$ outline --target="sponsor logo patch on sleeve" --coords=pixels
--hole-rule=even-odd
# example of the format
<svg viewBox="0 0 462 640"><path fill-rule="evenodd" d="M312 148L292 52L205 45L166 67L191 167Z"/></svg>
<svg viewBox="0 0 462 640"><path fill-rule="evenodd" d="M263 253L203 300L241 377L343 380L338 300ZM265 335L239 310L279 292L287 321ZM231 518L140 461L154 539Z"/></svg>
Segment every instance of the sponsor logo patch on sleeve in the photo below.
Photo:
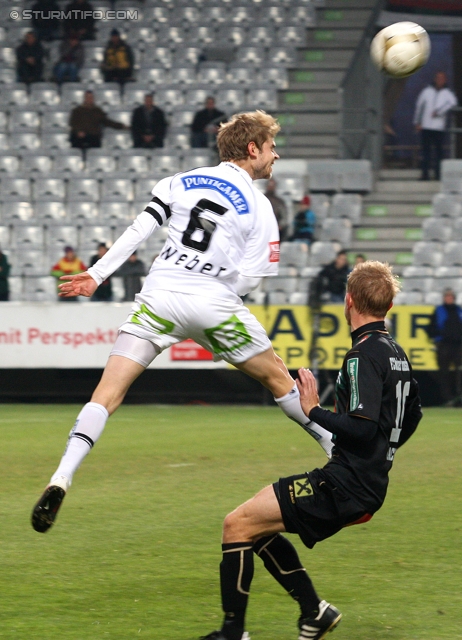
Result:
<svg viewBox="0 0 462 640"><path fill-rule="evenodd" d="M269 242L269 262L279 262L280 258L280 244L277 240L276 242Z"/></svg>

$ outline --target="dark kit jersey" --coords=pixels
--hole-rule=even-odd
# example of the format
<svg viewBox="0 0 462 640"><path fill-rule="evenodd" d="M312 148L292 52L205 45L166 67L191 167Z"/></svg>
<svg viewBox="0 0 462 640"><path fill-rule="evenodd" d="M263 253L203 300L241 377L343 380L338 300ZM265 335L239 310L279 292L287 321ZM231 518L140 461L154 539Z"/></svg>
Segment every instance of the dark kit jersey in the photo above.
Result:
<svg viewBox="0 0 462 640"><path fill-rule="evenodd" d="M334 448L332 458L323 470L334 483L350 497L364 506L369 513L374 513L384 502L388 484L388 475L397 448L404 444L416 429L421 417L420 401L417 382L412 378L412 368L404 351L387 332L383 321L366 324L352 333L352 347L346 355L337 379L335 391L336 399L335 414L316 407L310 413L310 418L333 433Z"/></svg>

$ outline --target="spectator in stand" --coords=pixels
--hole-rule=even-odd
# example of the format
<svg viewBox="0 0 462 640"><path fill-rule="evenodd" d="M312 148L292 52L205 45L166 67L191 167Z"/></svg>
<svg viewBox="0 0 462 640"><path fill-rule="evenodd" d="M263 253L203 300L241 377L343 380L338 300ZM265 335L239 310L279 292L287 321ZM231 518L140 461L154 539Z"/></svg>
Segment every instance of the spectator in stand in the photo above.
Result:
<svg viewBox="0 0 462 640"><path fill-rule="evenodd" d="M345 296L347 279L350 271L348 263L347 252L342 250L337 253L335 260L331 263L323 267L317 278L318 296L321 301L335 303L343 303Z"/></svg>
<svg viewBox="0 0 462 640"><path fill-rule="evenodd" d="M428 86L422 90L417 99L414 117L414 123L416 130L421 135L422 159L422 171L421 180L430 180L430 170L433 169L435 180L440 180L440 165L444 155L443 143L447 124L447 115L450 110L457 105L457 99L453 92L447 87L447 74L441 71L436 73L433 84Z"/></svg>
<svg viewBox="0 0 462 640"><path fill-rule="evenodd" d="M8 261L6 255L2 251L0 246L0 301L9 301L9 286L8 277L10 272L11 266Z"/></svg>
<svg viewBox="0 0 462 640"><path fill-rule="evenodd" d="M103 128L107 126L116 129L126 129L130 128L122 123L111 120L101 108L95 105L93 91L87 90L84 95L84 100L82 104L74 108L71 113L69 123L71 128L70 139L72 147L82 148L84 149L92 147L94 148L101 147Z"/></svg>
<svg viewBox="0 0 462 640"><path fill-rule="evenodd" d="M153 94L146 94L144 98L144 104L135 108L132 113L131 122L131 129L133 141L134 148L159 148L164 146L164 140L168 126L164 111L154 104Z"/></svg>
<svg viewBox="0 0 462 640"><path fill-rule="evenodd" d="M79 82L78 74L80 69L83 65L85 53L84 48L77 35L72 34L60 43L59 59L54 68L54 74L56 82L60 84L66 81L71 82Z"/></svg>
<svg viewBox="0 0 462 640"><path fill-rule="evenodd" d="M103 62L101 66L105 82L119 82L121 85L128 81L132 80L134 61L133 51L128 43L120 37L120 32L116 29L111 30L110 38L105 49Z"/></svg>
<svg viewBox="0 0 462 640"><path fill-rule="evenodd" d="M278 224L280 239L281 242L287 239L289 223L288 220L288 213L286 204L282 198L276 194L277 182L271 177L267 182L265 196L269 199Z"/></svg>
<svg viewBox="0 0 462 640"><path fill-rule="evenodd" d="M24 41L16 48L17 68L17 74L18 82L30 83L42 81L43 65L43 59L46 53L33 31L28 31L24 37Z"/></svg>
<svg viewBox="0 0 462 640"><path fill-rule="evenodd" d="M461 401L462 388L461 383L462 345L462 308L456 304L454 291L448 288L444 290L442 304L436 307L431 319L428 329L428 334L435 342L439 372L440 391L443 403L447 406L453 406Z"/></svg>
<svg viewBox="0 0 462 640"><path fill-rule="evenodd" d="M355 255L355 261L354 266L356 266L358 264L360 264L366 261L366 257L362 254L359 253Z"/></svg>
<svg viewBox="0 0 462 640"><path fill-rule="evenodd" d="M107 277L98 287L94 293L91 297L91 300L94 301L111 302L113 298L111 277ZM103 242L98 244L97 253L91 257L90 262L90 268L101 258L107 253L108 249L107 245Z"/></svg>
<svg viewBox="0 0 462 640"><path fill-rule="evenodd" d="M33 11L32 18L32 25L39 41L51 41L59 37L60 25L60 20L57 13L51 15L51 12L55 12L61 9L55 0L38 0L32 5L31 10Z"/></svg>
<svg viewBox="0 0 462 640"><path fill-rule="evenodd" d="M52 268L50 274L57 279L57 285L60 284L59 278L64 275L74 275L87 270L86 266L76 254L72 246L66 246L64 249L64 255ZM67 298L58 296L58 300L63 301L74 300L74 298Z"/></svg>
<svg viewBox="0 0 462 640"><path fill-rule="evenodd" d="M205 102L205 108L196 112L191 127L191 147L196 148L215 148L216 144L216 136L219 125L227 119L225 113L216 108L214 96L208 96Z"/></svg>
<svg viewBox="0 0 462 640"><path fill-rule="evenodd" d="M68 36L72 33L78 36L80 40L87 40L94 39L94 25L95 19L93 13L94 9L88 0L74 0L65 7L64 11L68 13L71 12L70 17L63 21L64 30L66 35Z"/></svg>
<svg viewBox="0 0 462 640"><path fill-rule="evenodd" d="M316 223L316 218L315 214L310 207L311 201L309 196L304 196L299 205L298 211L293 221L293 234L290 239L293 241L302 241L310 245L314 240L315 229Z"/></svg>
<svg viewBox="0 0 462 640"><path fill-rule="evenodd" d="M134 299L136 294L140 292L142 287L142 282L141 278L146 275L146 268L144 262L138 258L136 250L123 265L118 269L114 275L123 278L124 290L124 296L123 301L128 301L132 302Z"/></svg>

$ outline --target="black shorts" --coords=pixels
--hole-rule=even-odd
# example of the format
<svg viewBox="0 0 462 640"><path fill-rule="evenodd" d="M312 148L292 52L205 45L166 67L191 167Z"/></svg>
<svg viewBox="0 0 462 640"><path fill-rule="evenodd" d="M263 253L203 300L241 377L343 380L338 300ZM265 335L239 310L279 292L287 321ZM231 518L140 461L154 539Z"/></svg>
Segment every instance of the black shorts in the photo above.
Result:
<svg viewBox="0 0 462 640"><path fill-rule="evenodd" d="M305 545L312 549L316 543L331 536L344 527L366 516L367 511L338 487L334 486L328 475L320 468L313 471L281 479L273 485L281 510L283 521L287 532L298 534Z"/></svg>

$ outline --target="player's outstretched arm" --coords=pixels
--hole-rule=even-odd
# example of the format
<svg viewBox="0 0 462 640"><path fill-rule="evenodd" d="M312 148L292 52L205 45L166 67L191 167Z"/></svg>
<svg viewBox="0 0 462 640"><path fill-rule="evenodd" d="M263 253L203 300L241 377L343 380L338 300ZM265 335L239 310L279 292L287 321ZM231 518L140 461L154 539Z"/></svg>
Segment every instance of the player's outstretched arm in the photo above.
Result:
<svg viewBox="0 0 462 640"><path fill-rule="evenodd" d="M79 274L67 276L61 276L60 280L66 281L59 285L59 297L74 297L80 295L90 297L94 293L98 286L98 285L88 272L84 272Z"/></svg>

